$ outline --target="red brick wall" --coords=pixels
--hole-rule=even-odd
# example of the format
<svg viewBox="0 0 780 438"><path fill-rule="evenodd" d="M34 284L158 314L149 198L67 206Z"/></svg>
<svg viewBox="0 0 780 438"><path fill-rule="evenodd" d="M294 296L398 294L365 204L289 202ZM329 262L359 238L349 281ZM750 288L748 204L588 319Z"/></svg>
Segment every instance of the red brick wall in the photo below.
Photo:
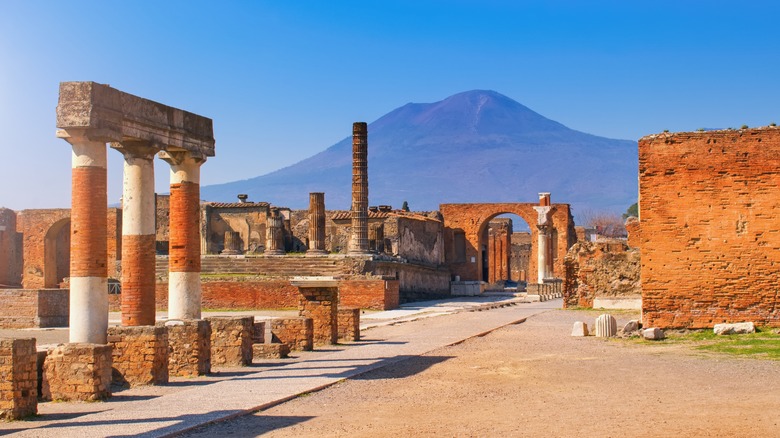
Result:
<svg viewBox="0 0 780 438"><path fill-rule="evenodd" d="M77 167L72 169L72 199L74 200L71 211L71 234L70 275L74 277L107 277L107 206L106 191L107 180L105 168L95 167Z"/></svg>
<svg viewBox="0 0 780 438"><path fill-rule="evenodd" d="M723 322L751 321L758 324L780 326L777 286L780 282L780 153L780 128L768 128L691 133L661 134L643 138L639 142L640 197L643 308L645 326L705 328Z"/></svg>
<svg viewBox="0 0 780 438"><path fill-rule="evenodd" d="M4 208L0 208L0 286L17 286L21 284L21 256L20 252L21 248L18 246L16 213L12 210Z"/></svg>
<svg viewBox="0 0 780 438"><path fill-rule="evenodd" d="M59 327L66 327L68 323L69 299L69 291L57 289L0 289L0 327L5 328Z"/></svg>
<svg viewBox="0 0 780 438"><path fill-rule="evenodd" d="M169 200L170 205L169 216L170 224L169 259L171 272L201 272L200 235L200 211L199 184L188 182L183 182L178 184L171 184L171 194Z"/></svg>
<svg viewBox="0 0 780 438"><path fill-rule="evenodd" d="M388 310L397 308L399 304L399 282L396 280L348 280L339 282L339 304L345 306L354 307L363 309Z"/></svg>

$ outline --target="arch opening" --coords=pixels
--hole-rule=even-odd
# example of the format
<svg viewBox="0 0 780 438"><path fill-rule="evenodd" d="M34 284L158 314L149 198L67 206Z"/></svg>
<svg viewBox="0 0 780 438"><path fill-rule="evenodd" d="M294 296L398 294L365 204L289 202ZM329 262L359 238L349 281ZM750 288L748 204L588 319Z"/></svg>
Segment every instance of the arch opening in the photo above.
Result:
<svg viewBox="0 0 780 438"><path fill-rule="evenodd" d="M54 223L49 229L44 238L44 267L43 265L44 288L59 288L62 281L70 275L70 226L71 222L70 218L63 218Z"/></svg>

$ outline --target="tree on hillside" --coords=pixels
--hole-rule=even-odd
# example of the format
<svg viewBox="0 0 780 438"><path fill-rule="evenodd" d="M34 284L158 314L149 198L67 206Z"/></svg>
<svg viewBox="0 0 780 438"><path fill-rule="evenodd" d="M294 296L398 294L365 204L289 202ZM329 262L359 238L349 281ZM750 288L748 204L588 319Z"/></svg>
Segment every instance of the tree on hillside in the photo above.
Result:
<svg viewBox="0 0 780 438"><path fill-rule="evenodd" d="M622 216L624 220L628 218L629 217L639 217L639 214L638 203L633 203Z"/></svg>
<svg viewBox="0 0 780 438"><path fill-rule="evenodd" d="M401 209L402 210L406 212L408 212L410 211L409 206L407 201L404 201L402 206Z"/></svg>
<svg viewBox="0 0 780 438"><path fill-rule="evenodd" d="M583 220L584 227L596 229L597 234L610 238L627 237L627 233L624 225L624 221L619 214L611 212L587 210L578 216Z"/></svg>

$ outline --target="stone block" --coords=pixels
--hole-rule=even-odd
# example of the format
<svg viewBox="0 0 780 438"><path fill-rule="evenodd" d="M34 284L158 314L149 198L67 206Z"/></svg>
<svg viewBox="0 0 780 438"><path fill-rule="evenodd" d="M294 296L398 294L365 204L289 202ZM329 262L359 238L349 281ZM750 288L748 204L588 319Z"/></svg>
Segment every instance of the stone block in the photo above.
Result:
<svg viewBox="0 0 780 438"><path fill-rule="evenodd" d="M300 296L299 305L299 316L312 318L313 322L313 337L314 345L325 345L336 344L338 340L338 287L299 287Z"/></svg>
<svg viewBox="0 0 780 438"><path fill-rule="evenodd" d="M714 333L717 335L744 334L753 333L755 332L755 326L753 322L744 322L742 323L730 323L716 324L713 329Z"/></svg>
<svg viewBox="0 0 780 438"><path fill-rule="evenodd" d="M169 376L168 366L169 354L168 334L166 328L162 326L115 326L108 328L108 343L112 346L113 382L124 387L163 384L168 382Z"/></svg>
<svg viewBox="0 0 780 438"><path fill-rule="evenodd" d="M15 339L0 338L0 418L10 420L17 420L37 413L38 383L36 342L35 338Z"/></svg>
<svg viewBox="0 0 780 438"><path fill-rule="evenodd" d="M206 318L211 325L211 365L217 367L244 366L251 365L253 352L252 348L254 324L254 317L250 316L242 317L217 316Z"/></svg>
<svg viewBox="0 0 780 438"><path fill-rule="evenodd" d="M278 359L287 358L290 352L290 348L287 344L279 343L271 343L267 344L253 344L253 357L260 359Z"/></svg>
<svg viewBox="0 0 780 438"><path fill-rule="evenodd" d="M283 343L289 345L292 351L311 351L313 348L313 319L304 317L295 317L291 318L275 318L268 321L271 328L271 343Z"/></svg>
<svg viewBox="0 0 780 438"><path fill-rule="evenodd" d="M167 328L169 349L168 364L169 375L179 377L195 377L211 373L211 326L208 320L176 320L162 323Z"/></svg>
<svg viewBox="0 0 780 438"><path fill-rule="evenodd" d="M587 324L581 321L576 321L573 326L571 336L576 337L580 337L589 336L589 332Z"/></svg>
<svg viewBox="0 0 780 438"><path fill-rule="evenodd" d="M629 322L625 324L622 330L623 334L629 334L639 330L640 326L639 322L636 320L630 320Z"/></svg>
<svg viewBox="0 0 780 438"><path fill-rule="evenodd" d="M659 328L647 328L642 331L642 335L644 339L649 340L661 340L665 338L665 335L663 330Z"/></svg>
<svg viewBox="0 0 780 438"><path fill-rule="evenodd" d="M112 345L81 343L58 344L47 352L43 368L43 380L41 394L42 400L83 401L105 400L111 396L110 388L112 377Z"/></svg>
<svg viewBox="0 0 780 438"><path fill-rule="evenodd" d="M360 308L352 308L347 307L338 309L338 341L360 341Z"/></svg>
<svg viewBox="0 0 780 438"><path fill-rule="evenodd" d="M616 320L612 315L608 314L602 314L596 319L595 324L595 337L611 337L617 335L617 324Z"/></svg>

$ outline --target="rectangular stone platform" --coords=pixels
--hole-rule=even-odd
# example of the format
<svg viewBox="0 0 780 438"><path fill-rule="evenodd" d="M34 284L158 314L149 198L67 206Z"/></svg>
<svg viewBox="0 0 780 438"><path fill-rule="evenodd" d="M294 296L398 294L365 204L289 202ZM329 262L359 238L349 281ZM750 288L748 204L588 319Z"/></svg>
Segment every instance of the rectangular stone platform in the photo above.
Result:
<svg viewBox="0 0 780 438"><path fill-rule="evenodd" d="M216 316L205 319L211 324L211 364L215 367L245 366L251 365L253 353L252 347L253 341L254 317L250 316L244 317L226 317Z"/></svg>
<svg viewBox="0 0 780 438"><path fill-rule="evenodd" d="M112 349L111 345L82 343L69 343L59 345L49 350L43 365L43 377L41 399L46 400L77 401L88 401L105 400L111 396L110 388L112 377Z"/></svg>
<svg viewBox="0 0 780 438"><path fill-rule="evenodd" d="M168 363L169 359L169 347L166 327L156 326L137 326L123 327L108 327L108 342L112 346L113 376L113 383L126 387L162 384L167 383L169 379Z"/></svg>
<svg viewBox="0 0 780 438"><path fill-rule="evenodd" d="M172 320L162 323L166 328L168 335L169 354L168 361L168 371L170 376L185 377L195 377L211 373L211 326L208 320Z"/></svg>

